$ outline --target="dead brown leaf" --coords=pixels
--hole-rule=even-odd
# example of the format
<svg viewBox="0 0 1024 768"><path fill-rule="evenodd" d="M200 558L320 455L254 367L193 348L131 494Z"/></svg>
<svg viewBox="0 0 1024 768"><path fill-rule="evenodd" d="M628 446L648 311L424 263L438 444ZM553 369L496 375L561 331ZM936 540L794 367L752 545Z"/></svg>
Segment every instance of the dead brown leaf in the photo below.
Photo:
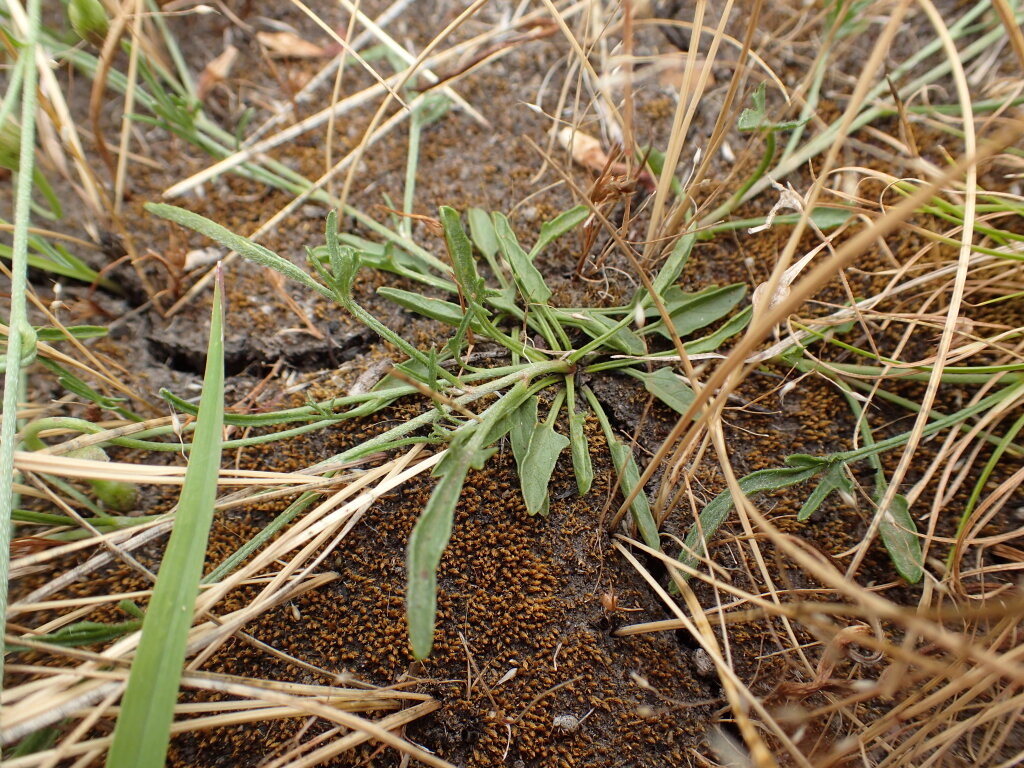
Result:
<svg viewBox="0 0 1024 768"><path fill-rule="evenodd" d="M257 32L257 40L274 56L284 58L322 58L330 55L326 48L306 40L291 32L284 31L280 32Z"/></svg>
<svg viewBox="0 0 1024 768"><path fill-rule="evenodd" d="M236 60L239 52L235 46L229 45L223 52L207 64L200 75L197 86L197 96L201 102L215 86L228 78Z"/></svg>

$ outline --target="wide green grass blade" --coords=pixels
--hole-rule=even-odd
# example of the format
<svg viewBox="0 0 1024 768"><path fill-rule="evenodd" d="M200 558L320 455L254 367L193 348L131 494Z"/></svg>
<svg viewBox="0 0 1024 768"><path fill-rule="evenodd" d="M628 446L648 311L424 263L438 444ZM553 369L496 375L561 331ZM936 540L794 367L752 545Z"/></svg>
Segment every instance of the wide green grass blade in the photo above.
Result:
<svg viewBox="0 0 1024 768"><path fill-rule="evenodd" d="M193 445L179 503L174 529L166 550L143 626L141 639L132 667L106 764L107 768L160 768L164 763L186 650L214 507L222 446L224 369L221 292L219 281L215 289L206 369Z"/></svg>

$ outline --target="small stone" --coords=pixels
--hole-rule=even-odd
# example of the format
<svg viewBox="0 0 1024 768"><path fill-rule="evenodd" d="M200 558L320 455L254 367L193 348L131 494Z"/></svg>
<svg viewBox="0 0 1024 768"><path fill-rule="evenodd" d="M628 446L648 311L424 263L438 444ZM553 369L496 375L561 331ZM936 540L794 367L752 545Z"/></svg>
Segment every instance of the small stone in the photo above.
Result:
<svg viewBox="0 0 1024 768"><path fill-rule="evenodd" d="M717 675L714 661L706 651L702 648L698 648L691 653L695 673L699 676L704 677L713 677Z"/></svg>
<svg viewBox="0 0 1024 768"><path fill-rule="evenodd" d="M573 715L569 714L554 716L553 723L554 728L565 733L573 733L578 730L580 723L579 719Z"/></svg>

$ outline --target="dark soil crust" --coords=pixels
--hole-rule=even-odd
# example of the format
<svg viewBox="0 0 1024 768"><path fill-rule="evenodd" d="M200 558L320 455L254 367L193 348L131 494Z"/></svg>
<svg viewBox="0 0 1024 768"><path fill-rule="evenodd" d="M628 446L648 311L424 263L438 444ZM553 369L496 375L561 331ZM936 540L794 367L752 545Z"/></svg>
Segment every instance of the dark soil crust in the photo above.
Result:
<svg viewBox="0 0 1024 768"><path fill-rule="evenodd" d="M403 684L440 700L440 710L406 728L405 736L459 766L630 768L705 764L707 727L721 716L731 729L719 679L702 664L695 641L680 631L617 638L618 627L671 617L635 569L615 553L603 522L621 503L597 424L587 425L597 479L584 499L576 493L568 453L557 463L548 518L526 515L510 451L504 450L467 482L439 574L438 632L430 659L413 663L404 618L405 550L408 535L431 490L429 481L416 481L374 506L325 565L338 579L247 624L250 635L325 673L292 664L234 638L203 665L206 671L325 685L340 679L376 686ZM527 45L459 82L458 91L492 123L485 129L455 110L425 130L418 172L417 213L432 214L440 204L508 212L520 238L529 243L540 224L576 202L564 185L548 188L555 176L535 177L544 163L523 137L546 147L545 122L521 104L533 101L543 77L566 53L558 36ZM263 270L237 260L228 267L227 364L229 403L240 400L279 362L256 407L269 410L342 393L369 367L398 356L336 308L289 285L287 289L323 337L312 335L269 285ZM159 293L152 302L133 271L123 266L112 274L130 289L126 299L66 287L64 299L76 315L65 322L106 322L112 334L91 347L127 369L127 378L144 399L130 405L148 417L165 412L155 393L163 386L183 396L195 395L203 371L210 298L206 292L175 316L161 315L200 275L176 273L150 258L137 266ZM780 465L789 453L826 454L850 448L856 425L839 391L812 377L784 395L778 391L790 371L771 365L749 377L725 414L726 437L737 474ZM157 251L172 266L205 241L144 214L141 205L209 162L196 150L152 130L147 149L161 167L133 171L125 225L135 254ZM736 674L773 708L802 702L779 687L807 677L780 625L763 620L728 627L728 641ZM178 736L171 742L171 766L250 766L290 744L307 722L293 719ZM799 536L838 565L871 521L868 505L853 509L832 497L807 524L794 519L809 489L800 486L760 497L756 504L784 532ZM724 236L697 246L680 283L687 291L738 280L754 286L768 275L789 232L778 227L755 237ZM333 455L422 407L409 401L365 421L346 422L308 438L253 448L224 460L248 468L293 470ZM244 78L213 91L208 108L230 127L256 95L283 99L315 65L262 59L253 38L233 30ZM570 235L537 260L560 305L614 304L633 293L628 262L611 250L604 279L582 280L574 274L580 243ZM676 419L629 378L606 375L591 381L623 439L634 440L643 467ZM204 196L177 201L244 235L290 201L288 196L235 176L208 184ZM383 220L374 204L401 199L407 138L401 129L372 148L359 168L351 204ZM382 283L414 289L393 277L362 270L358 298L394 330L427 348L447 333L375 297ZM222 514L214 523L208 553L210 568L238 548L286 505L282 503ZM305 247L323 243L323 208L307 204L261 241L302 264ZM171 20L197 70L216 54L229 21L217 16ZM738 525L716 539L711 552L738 585L759 592ZM653 85L638 94L638 124L645 140L663 145L674 101ZM149 584L122 567L109 567L53 598L146 588ZM455 9L442 1L432 14L409 12L391 31L421 49ZM323 132L290 143L275 156L313 179L323 170ZM886 555L876 546L857 577L915 602L915 591L900 584ZM726 486L711 451L693 475L696 511ZM805 730L801 744L811 755L848 734L840 720L823 717ZM810 591L818 586L763 544L778 588ZM330 765L399 766L400 755L372 744L333 760ZM295 10L235 7L244 20L273 14L318 40L317 30ZM356 144L369 114L360 112L336 125L336 155ZM869 270L888 262L881 253L865 255L850 276L852 290L863 296L874 286ZM879 438L905 429L907 413L878 406ZM668 518L662 532L681 538L693 521L688 508ZM856 659L844 659L833 678L878 676ZM147 514L173 504L172 496L147 489ZM918 250L916 235L887 243L898 258ZM816 298L822 302L844 303L847 290L837 281ZM251 596L239 589L217 607L223 613L242 607ZM711 125L722 88L711 90L700 126ZM444 247L417 223L416 239L440 255ZM712 607L718 598L707 585L694 584L700 603ZM500 11L496 6L458 35L477 32ZM345 87L364 87L370 78L353 66ZM593 174L574 166L569 170L579 187L587 189ZM14 599L40 584L41 575L16 583ZM96 621L123 620L111 608L82 617ZM868 701L859 715L867 721L886 704ZM160 562L157 547L139 556L151 568ZM771 206L769 199L738 212L750 216ZM188 691L183 700L210 700L218 694ZM285 394L295 380L309 382L302 395ZM800 643L827 641L797 627ZM667 41L652 34L643 44L668 50ZM342 222L349 231L372 238L354 221ZM809 708L826 700L817 692L801 703ZM182 462L171 452L144 460ZM962 508L969 486L947 505ZM317 723L301 737L312 738L326 728ZM642 216L630 236L643 237ZM730 170L715 159L718 179ZM381 3L363 3L372 17ZM663 585L666 575L647 562Z"/></svg>

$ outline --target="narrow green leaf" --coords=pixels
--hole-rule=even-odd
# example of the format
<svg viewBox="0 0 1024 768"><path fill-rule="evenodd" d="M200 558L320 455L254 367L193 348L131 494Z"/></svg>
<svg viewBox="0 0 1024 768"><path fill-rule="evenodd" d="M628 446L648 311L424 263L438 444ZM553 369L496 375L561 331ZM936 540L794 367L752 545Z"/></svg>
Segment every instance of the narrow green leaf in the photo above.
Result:
<svg viewBox="0 0 1024 768"><path fill-rule="evenodd" d="M86 621L78 622L64 627L54 633L32 636L31 640L68 647L76 647L107 642L135 631L142 625L142 621L135 620L111 624Z"/></svg>
<svg viewBox="0 0 1024 768"><path fill-rule="evenodd" d="M618 327L619 323L601 314L583 309L577 309L570 312L565 310L553 310L553 316L563 327L568 326L580 329L593 339L603 339L602 346L615 351L633 355L643 355L647 353L647 349L642 339L626 326Z"/></svg>
<svg viewBox="0 0 1024 768"><path fill-rule="evenodd" d="M817 486L808 497L799 511L797 517L797 521L805 521L815 512L833 491L840 490L849 493L853 493L853 483L846 475L845 466L841 461L828 469Z"/></svg>
<svg viewBox="0 0 1024 768"><path fill-rule="evenodd" d="M664 367L650 373L644 372L633 369L627 369L630 374L642 380L647 391L656 397L672 409L681 414L685 413L695 398L694 391L678 377L670 367Z"/></svg>
<svg viewBox="0 0 1024 768"><path fill-rule="evenodd" d="M514 277L524 300L528 303L546 303L551 295L551 290L546 284L541 274L521 247L506 217L500 213L493 213L493 220L498 246Z"/></svg>
<svg viewBox="0 0 1024 768"><path fill-rule="evenodd" d="M203 216L176 206L160 203L146 203L144 207L147 211L204 235L244 257L261 265L274 270L288 278L322 294L333 301L335 297L330 289L314 280L303 270L288 260L262 246L236 234L219 224Z"/></svg>
<svg viewBox="0 0 1024 768"><path fill-rule="evenodd" d="M108 333L107 327L86 325L84 326L69 326L64 329L44 327L46 328L36 328L38 341L49 342L55 342L64 341L71 337L77 339L85 339L105 337Z"/></svg>
<svg viewBox="0 0 1024 768"><path fill-rule="evenodd" d="M428 318L440 321L452 326L457 327L461 324L465 316L462 308L457 304L445 300L428 297L412 292L387 286L383 286L377 289L378 294L409 310ZM479 330L479 323L473 323L474 330Z"/></svg>
<svg viewBox="0 0 1024 768"><path fill-rule="evenodd" d="M489 260L493 259L498 250L498 242L496 233L490 217L486 212L479 208L469 208L468 217L472 241L479 251Z"/></svg>
<svg viewBox="0 0 1024 768"><path fill-rule="evenodd" d="M455 509L471 464L474 447L465 441L454 441L448 450L443 472L427 504L414 527L409 539L407 557L407 588L406 599L410 641L414 655L418 660L428 656L433 644L434 623L436 618L437 572L442 554L450 539Z"/></svg>
<svg viewBox="0 0 1024 768"><path fill-rule="evenodd" d="M524 461L520 468L520 477L524 500L529 514L547 516L549 509L549 501L548 486L558 457L570 442L568 438L555 431L553 423L546 421L535 424L530 439L528 451Z"/></svg>
<svg viewBox="0 0 1024 768"><path fill-rule="evenodd" d="M600 402L589 386L584 386L582 390L595 415L600 422L619 481L620 487L626 497L638 486L640 474L631 449L620 441L615 434ZM661 550L660 538L646 494L641 487L630 506L630 512L646 544L655 549Z"/></svg>
<svg viewBox="0 0 1024 768"><path fill-rule="evenodd" d="M898 573L909 583L915 584L922 578L924 571L923 555L916 525L910 514L908 500L903 495L897 494L888 509L880 512L882 516L879 528L879 533L883 543L887 550Z"/></svg>
<svg viewBox="0 0 1024 768"><path fill-rule="evenodd" d="M193 446L179 502L174 528L161 564L124 696L106 764L108 768L161 768L164 764L186 650L216 496L222 442L224 371L221 282L218 278L215 285L207 362Z"/></svg>
<svg viewBox="0 0 1024 768"><path fill-rule="evenodd" d="M588 441L584 428L586 415L584 411L570 413L569 420L571 452L575 477L579 494L582 496L588 493L593 483L594 474Z"/></svg>
<svg viewBox="0 0 1024 768"><path fill-rule="evenodd" d="M407 581L406 603L410 642L415 658L420 659L427 657L432 649L437 596L437 569L444 550L450 538L455 509L470 466L483 466L486 441L496 431L487 425L496 424L518 411L528 392L526 381L519 381L482 415L482 423L474 423L458 430L446 454L435 469L435 473L440 479L410 536L407 554Z"/></svg>
<svg viewBox="0 0 1024 768"><path fill-rule="evenodd" d="M728 339L745 329L749 323L752 316L752 307L748 306L728 319L715 331L701 338L686 342L685 347L688 354L698 354L716 351Z"/></svg>
<svg viewBox="0 0 1024 768"><path fill-rule="evenodd" d="M532 262L540 252L556 239L575 228L589 217L590 211L587 206L580 205L563 212L550 221L542 223L539 238L529 254L529 258Z"/></svg>
<svg viewBox="0 0 1024 768"><path fill-rule="evenodd" d="M725 521L733 507L732 493L727 488L705 506L699 517L700 525L692 528L686 539L684 548L679 557L680 562L695 568L699 561L697 556L689 553L703 554L705 546ZM760 470L750 474L739 480L740 489L747 497L757 493L783 488L810 479L822 471L828 463L820 460L818 463Z"/></svg>
<svg viewBox="0 0 1024 768"><path fill-rule="evenodd" d="M677 240L664 264L652 284L654 289L658 296L663 296L665 291L675 283L687 263L694 244L697 238L697 234L685 234ZM645 306L649 306L651 302L649 294L644 300Z"/></svg>
<svg viewBox="0 0 1024 768"><path fill-rule="evenodd" d="M460 287L467 302L479 301L478 286L479 281L475 261L472 255L472 246L462 226L458 211L448 206L440 206L440 219L442 224L449 253L452 261L455 278Z"/></svg>
<svg viewBox="0 0 1024 768"><path fill-rule="evenodd" d="M626 498L639 483L640 472L630 447L616 439L612 439L608 444L613 463L620 478L620 487ZM642 489L636 495L630 507L631 514L644 541L649 547L660 550L661 546L658 531L646 493Z"/></svg>
<svg viewBox="0 0 1024 768"><path fill-rule="evenodd" d="M666 290L663 300L678 336L685 337L697 330L713 323L729 314L746 295L746 286L740 283L721 287L713 286L693 294L687 294L674 285ZM669 339L670 336L656 309L651 307L646 310L646 315L659 321L644 328L645 333L656 331Z"/></svg>
<svg viewBox="0 0 1024 768"><path fill-rule="evenodd" d="M514 456L521 475L526 459L534 428L538 421L537 413L538 409L538 400L535 396L531 396L511 414L512 424L510 435L510 441Z"/></svg>

